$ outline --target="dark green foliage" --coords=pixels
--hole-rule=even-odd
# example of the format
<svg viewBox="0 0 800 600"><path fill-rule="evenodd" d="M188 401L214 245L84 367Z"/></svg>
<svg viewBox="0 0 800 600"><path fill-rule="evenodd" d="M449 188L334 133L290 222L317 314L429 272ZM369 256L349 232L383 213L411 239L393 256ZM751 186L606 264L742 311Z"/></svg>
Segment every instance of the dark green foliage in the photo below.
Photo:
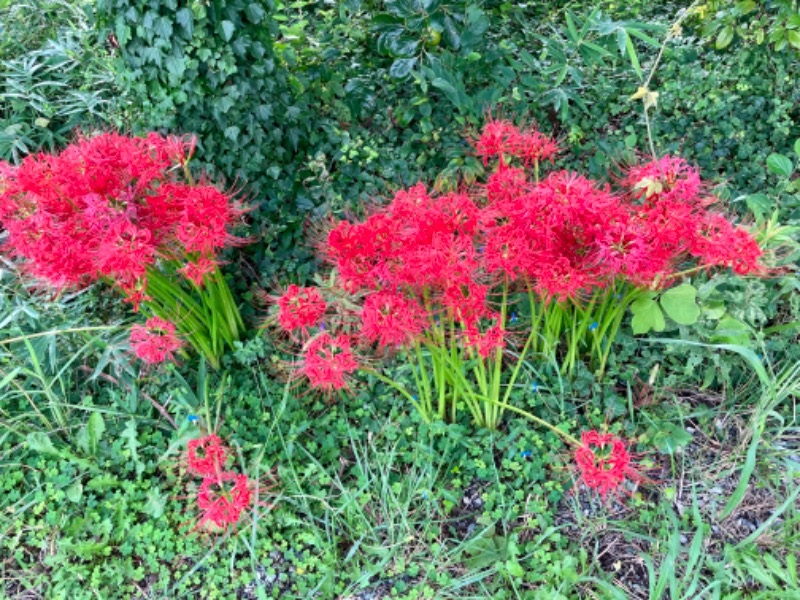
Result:
<svg viewBox="0 0 800 600"><path fill-rule="evenodd" d="M278 32L277 24L271 17L271 2L238 0L180 5L177 1L103 0L96 4L102 22L107 26L119 48L121 84L126 93L130 115L138 131L155 130L197 134L200 165L214 176L223 175L230 186L244 188L246 196L255 200L251 218L254 225L251 233L266 244L256 246L258 262L277 260L289 267L288 258L307 255L300 246L304 212L315 204L303 191L303 169L310 138L314 134L313 110L301 95L295 79L290 77L286 65L273 49L273 41Z"/></svg>

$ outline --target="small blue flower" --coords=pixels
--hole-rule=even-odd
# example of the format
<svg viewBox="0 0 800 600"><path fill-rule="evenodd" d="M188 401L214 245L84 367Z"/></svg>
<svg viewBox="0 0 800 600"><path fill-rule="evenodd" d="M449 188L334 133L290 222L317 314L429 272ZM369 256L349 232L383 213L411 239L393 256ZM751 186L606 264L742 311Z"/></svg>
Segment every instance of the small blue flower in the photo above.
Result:
<svg viewBox="0 0 800 600"><path fill-rule="evenodd" d="M322 331L326 330L324 322L319 324L319 329Z"/></svg>
<svg viewBox="0 0 800 600"><path fill-rule="evenodd" d="M427 500L428 498L428 496L426 492L423 492L422 494L423 500Z"/></svg>
<svg viewBox="0 0 800 600"><path fill-rule="evenodd" d="M436 325L438 326L440 325L440 321L439 317L436 317L435 320Z"/></svg>
<svg viewBox="0 0 800 600"><path fill-rule="evenodd" d="M418 401L418 397L416 395L412 395L412 399L415 401Z"/></svg>
<svg viewBox="0 0 800 600"><path fill-rule="evenodd" d="M617 293L615 296L615 297L617 300L621 300L622 298L622 293Z"/></svg>
<svg viewBox="0 0 800 600"><path fill-rule="evenodd" d="M511 319L510 319L512 323L515 323L517 321L517 317L516 313L512 313L511 315Z"/></svg>
<svg viewBox="0 0 800 600"><path fill-rule="evenodd" d="M189 415L188 417L188 421L191 423L193 423L199 421L199 417L196 415Z"/></svg>
<svg viewBox="0 0 800 600"><path fill-rule="evenodd" d="M598 328L599 326L599 324L595 321L589 326L589 330L592 331Z"/></svg>
<svg viewBox="0 0 800 600"><path fill-rule="evenodd" d="M759 354L757 354L757 358L759 361L763 360L763 355Z"/></svg>
<svg viewBox="0 0 800 600"><path fill-rule="evenodd" d="M520 453L520 457L523 458L528 458L532 455L532 451L530 450L525 450Z"/></svg>
<svg viewBox="0 0 800 600"><path fill-rule="evenodd" d="M531 385L533 392L538 392L539 388L538 383L534 382Z"/></svg>
<svg viewBox="0 0 800 600"><path fill-rule="evenodd" d="M483 246L479 246L477 249L477 250L479 253L483 253L484 252L484 248Z"/></svg>

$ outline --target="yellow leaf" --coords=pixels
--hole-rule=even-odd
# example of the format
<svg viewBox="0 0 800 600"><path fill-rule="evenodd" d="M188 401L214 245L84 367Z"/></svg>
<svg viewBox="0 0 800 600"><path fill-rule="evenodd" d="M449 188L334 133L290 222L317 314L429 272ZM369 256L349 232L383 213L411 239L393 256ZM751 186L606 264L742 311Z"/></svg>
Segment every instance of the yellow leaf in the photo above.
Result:
<svg viewBox="0 0 800 600"><path fill-rule="evenodd" d="M632 101L637 100L644 98L649 92L648 88L641 86L639 86L635 94L634 94L628 99Z"/></svg>
<svg viewBox="0 0 800 600"><path fill-rule="evenodd" d="M644 105L645 109L654 108L657 106L657 102L659 94L658 92L648 92L644 98Z"/></svg>

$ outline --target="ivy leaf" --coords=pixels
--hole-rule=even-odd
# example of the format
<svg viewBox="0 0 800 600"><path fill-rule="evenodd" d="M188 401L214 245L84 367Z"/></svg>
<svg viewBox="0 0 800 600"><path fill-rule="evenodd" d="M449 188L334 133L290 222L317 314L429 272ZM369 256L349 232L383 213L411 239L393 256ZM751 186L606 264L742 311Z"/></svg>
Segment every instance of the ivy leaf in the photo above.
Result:
<svg viewBox="0 0 800 600"><path fill-rule="evenodd" d="M266 13L263 7L254 2L249 4L245 10L245 13L247 17L252 23L256 24L260 23L263 19Z"/></svg>
<svg viewBox="0 0 800 600"><path fill-rule="evenodd" d="M683 325L691 325L696 323L700 314L700 310L696 302L697 292L696 288L690 284L686 283L669 289L662 294L660 301L661 306L669 317L677 323Z"/></svg>
<svg viewBox="0 0 800 600"><path fill-rule="evenodd" d="M227 20L223 20L221 23L222 33L223 31L223 37L226 42L230 41L233 36L235 30L235 26L231 21Z"/></svg>
<svg viewBox="0 0 800 600"><path fill-rule="evenodd" d="M664 331L666 325L664 316L658 304L654 299L654 295L650 293L639 298L631 304L631 310L634 315L631 322L633 330L633 333L637 335L647 333L652 330L658 332Z"/></svg>
<svg viewBox="0 0 800 600"><path fill-rule="evenodd" d="M767 158L767 167L773 172L784 177L790 177L794 169L792 162L790 159L780 154L774 153Z"/></svg>
<svg viewBox="0 0 800 600"><path fill-rule="evenodd" d="M193 15L191 10L187 8L183 8L176 12L175 19L178 24L183 28L187 36L191 37L193 33Z"/></svg>

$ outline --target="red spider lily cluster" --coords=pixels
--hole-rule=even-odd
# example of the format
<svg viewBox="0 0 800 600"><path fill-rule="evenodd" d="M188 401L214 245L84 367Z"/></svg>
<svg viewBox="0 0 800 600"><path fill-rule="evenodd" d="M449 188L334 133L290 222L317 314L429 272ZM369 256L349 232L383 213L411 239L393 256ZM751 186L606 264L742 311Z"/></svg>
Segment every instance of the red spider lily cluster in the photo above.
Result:
<svg viewBox="0 0 800 600"><path fill-rule="evenodd" d="M230 528L236 528L246 511L252 507L254 495L251 483L247 475L225 469L230 455L228 449L217 435L210 434L188 442L184 461L187 472L196 477L202 478L196 496L197 507L201 515L196 526L198 530L224 531Z"/></svg>
<svg viewBox="0 0 800 600"><path fill-rule="evenodd" d="M633 468L632 459L623 440L612 434L601 434L595 430L582 433L581 444L575 451L574 458L581 482L589 489L598 491L603 498L618 492L626 480L637 482L642 479L641 475Z"/></svg>
<svg viewBox="0 0 800 600"><path fill-rule="evenodd" d="M178 270L195 285L202 286L205 276L216 269L218 250L238 240L227 231L242 212L233 202L231 196L206 183L186 183L178 180L178 174L189 176L187 164L196 143L193 138L166 137L152 133L143 138L105 133L94 137L82 137L59 154L40 154L29 156L18 166L3 165L0 169L0 221L8 234L6 252L18 259L27 273L55 288L82 287L101 279L116 285L134 306L147 299L147 270L159 260L175 261L183 265Z"/></svg>
<svg viewBox="0 0 800 600"><path fill-rule="evenodd" d="M539 303L578 303L620 285L657 289L667 287L678 272L689 266L695 269L731 268L738 274L759 273L761 250L750 233L724 216L695 168L682 159L669 156L631 167L613 182L600 182L566 170L554 170L540 178L542 162L554 163L559 143L536 130L522 130L506 120L491 120L473 146L486 165L495 164L484 185L436 196L421 183L400 192L362 221L344 220L334 223L321 246L322 253L337 274L335 295L348 301L326 303L318 289L292 286L277 300L279 325L296 340L298 335L305 339L302 371L314 387L339 390L347 386L346 376L359 368L353 348L386 350L412 346L421 341L454 345L482 357L498 357L510 342L508 308L512 296L524 291ZM341 331L331 335L332 316L339 317L347 312Z"/></svg>
<svg viewBox="0 0 800 600"><path fill-rule="evenodd" d="M161 363L166 360L172 360L175 354L183 345L181 341L177 336L174 324L157 317L152 317L147 320L145 325L135 324L131 327L130 342L131 349L137 357L149 365Z"/></svg>

